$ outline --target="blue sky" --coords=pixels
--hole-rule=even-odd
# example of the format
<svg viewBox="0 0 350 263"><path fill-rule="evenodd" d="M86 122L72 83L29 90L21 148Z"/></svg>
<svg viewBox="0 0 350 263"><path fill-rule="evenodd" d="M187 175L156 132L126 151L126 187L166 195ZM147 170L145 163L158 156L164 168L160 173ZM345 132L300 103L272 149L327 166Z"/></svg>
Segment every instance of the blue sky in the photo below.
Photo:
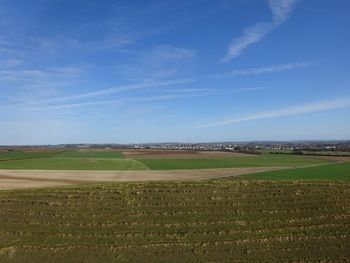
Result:
<svg viewBox="0 0 350 263"><path fill-rule="evenodd" d="M179 1L55 0L0 0L0 144L110 143L129 143L174 141L181 142L321 139L349 139L350 131L350 48L349 17L350 2L346 0L224 0L220 1L200 0Z"/></svg>

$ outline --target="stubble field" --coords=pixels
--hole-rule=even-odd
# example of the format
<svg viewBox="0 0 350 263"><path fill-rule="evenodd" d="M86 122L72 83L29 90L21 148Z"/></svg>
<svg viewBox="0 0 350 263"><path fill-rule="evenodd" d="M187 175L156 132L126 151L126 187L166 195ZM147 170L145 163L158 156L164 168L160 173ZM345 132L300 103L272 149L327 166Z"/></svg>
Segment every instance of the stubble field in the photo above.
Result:
<svg viewBox="0 0 350 263"><path fill-rule="evenodd" d="M0 262L47 262L350 262L350 185L344 182L328 181L311 181L225 180L221 181L163 183L127 183L78 186L31 190L0 191Z"/></svg>

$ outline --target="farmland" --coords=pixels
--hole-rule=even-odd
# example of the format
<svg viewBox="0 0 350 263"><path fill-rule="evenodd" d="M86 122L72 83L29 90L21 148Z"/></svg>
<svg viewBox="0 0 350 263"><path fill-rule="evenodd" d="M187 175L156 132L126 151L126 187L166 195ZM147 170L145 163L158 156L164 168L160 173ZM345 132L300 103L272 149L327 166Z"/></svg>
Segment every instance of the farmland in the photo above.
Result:
<svg viewBox="0 0 350 263"><path fill-rule="evenodd" d="M55 156L57 158L122 158L124 157L122 153L118 151L89 151L85 150L87 151L66 151Z"/></svg>
<svg viewBox="0 0 350 263"><path fill-rule="evenodd" d="M293 167L307 165L320 164L330 162L327 160L323 160L315 158L305 157L290 155L268 155L255 156L243 157L228 157L196 158L188 158L184 159L180 158L176 159L137 159L153 170L176 169L190 169L213 168L245 167L265 167L278 166Z"/></svg>
<svg viewBox="0 0 350 263"><path fill-rule="evenodd" d="M6 161L0 162L0 169L28 169L51 170L131 170L140 170L148 169L146 166L136 160L128 159L114 158L116 159L108 158L67 158L59 157L57 158L45 158L25 159L13 161Z"/></svg>
<svg viewBox="0 0 350 263"><path fill-rule="evenodd" d="M246 167L244 168L229 168L207 169L170 170L119 170L111 171L77 170L0 170L0 190L16 189L36 187L45 187L78 184L83 184L101 182L127 182L170 181L195 181L222 178L230 178L244 174L282 169L278 167Z"/></svg>
<svg viewBox="0 0 350 263"><path fill-rule="evenodd" d="M70 146L66 148L59 147L55 149L35 147L12 148L0 150L0 262L53 262L253 262L350 262L350 156L342 152L332 155L316 153L296 154L292 152L274 153L250 151L224 152L219 151L144 149L78 149Z"/></svg>
<svg viewBox="0 0 350 263"><path fill-rule="evenodd" d="M271 171L260 173L245 175L246 178L275 179L300 180L308 180L313 179L320 180L324 179L341 180L350 180L350 162L346 162L344 163L335 163L325 165L310 167L301 168L275 171Z"/></svg>
<svg viewBox="0 0 350 263"><path fill-rule="evenodd" d="M117 151L94 151L84 150L82 151L67 151L54 153L48 152L15 152L1 153L0 158L0 169L24 169L47 170L137 170L141 169L162 170L191 169L225 168L244 167L295 167L307 165L321 164L331 162L331 160L316 158L310 156L280 155L273 154L251 155L224 153L206 153L194 152L190 153L184 152L150 152L146 154L143 152L134 152L131 155L129 150L124 156L123 152Z"/></svg>
<svg viewBox="0 0 350 263"><path fill-rule="evenodd" d="M10 191L0 191L0 262L42 262L260 262L264 261L275 262L349 262L350 254L350 188L348 183L323 181L288 181L246 180L239 179L221 181L162 183L132 183L104 184Z"/></svg>
<svg viewBox="0 0 350 263"><path fill-rule="evenodd" d="M50 151L43 149L34 151L18 151L2 152L0 162L0 189L13 189L20 188L53 186L82 183L101 182L111 182L167 180L203 180L248 175L244 178L297 179L333 179L346 180L350 174L348 157L305 156L282 154L262 154L258 155L224 152L176 151L134 150L105 150L101 149L85 150Z"/></svg>
<svg viewBox="0 0 350 263"><path fill-rule="evenodd" d="M42 158L49 158L53 156L55 154L53 153L48 151L46 152L28 152L16 151L13 151L9 152L0 152L0 161L15 160L25 159Z"/></svg>
<svg viewBox="0 0 350 263"><path fill-rule="evenodd" d="M25 262L29 257L31 262L257 262L263 261L274 262L350 262L350 163L347 157L322 157L281 154L269 154L253 155L215 152L155 151L72 150L68 151L0 152L0 225L0 262Z"/></svg>

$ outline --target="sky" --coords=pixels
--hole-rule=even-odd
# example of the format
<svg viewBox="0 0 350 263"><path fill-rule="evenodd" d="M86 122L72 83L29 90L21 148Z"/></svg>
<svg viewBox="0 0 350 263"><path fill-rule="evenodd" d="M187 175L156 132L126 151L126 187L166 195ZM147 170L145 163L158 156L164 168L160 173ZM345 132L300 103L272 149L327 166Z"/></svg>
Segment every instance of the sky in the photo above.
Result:
<svg viewBox="0 0 350 263"><path fill-rule="evenodd" d="M186 1L164 0L103 0L0 0L0 145L31 144L90 143L204 142L267 140L333 140L350 139L350 15L350 2L346 0L190 0Z"/></svg>

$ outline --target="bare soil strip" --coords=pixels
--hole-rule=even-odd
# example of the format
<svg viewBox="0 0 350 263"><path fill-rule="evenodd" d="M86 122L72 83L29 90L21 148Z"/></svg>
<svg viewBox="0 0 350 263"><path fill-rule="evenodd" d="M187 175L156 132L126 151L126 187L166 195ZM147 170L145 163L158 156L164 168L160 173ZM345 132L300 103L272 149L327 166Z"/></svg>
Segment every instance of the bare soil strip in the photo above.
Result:
<svg viewBox="0 0 350 263"><path fill-rule="evenodd" d="M282 169L285 167L252 167L248 168L231 168L209 169L170 170L158 171L147 170L121 171L72 171L36 170L0 170L0 190L18 189L22 188L43 187L58 186L62 185L77 184L93 182L124 182L147 181L168 181L179 180L183 181L188 180L202 180L229 177L250 173L261 172Z"/></svg>

